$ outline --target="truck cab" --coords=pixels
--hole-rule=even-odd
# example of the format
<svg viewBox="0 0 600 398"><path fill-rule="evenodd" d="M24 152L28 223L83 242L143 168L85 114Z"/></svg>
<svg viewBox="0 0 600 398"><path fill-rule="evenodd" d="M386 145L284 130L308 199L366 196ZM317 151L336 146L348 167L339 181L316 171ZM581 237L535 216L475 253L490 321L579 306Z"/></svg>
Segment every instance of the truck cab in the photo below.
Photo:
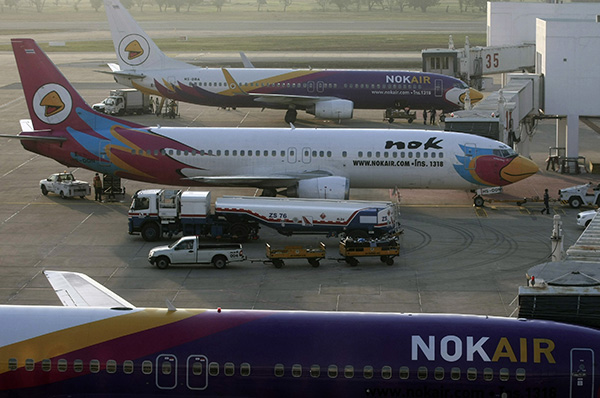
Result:
<svg viewBox="0 0 600 398"><path fill-rule="evenodd" d="M230 262L244 261L246 257L243 252L242 244L223 244L206 242L201 244L200 237L196 236L186 236L167 246L158 246L149 251L148 261L161 269L165 269L171 264L212 264L219 269L223 268Z"/></svg>

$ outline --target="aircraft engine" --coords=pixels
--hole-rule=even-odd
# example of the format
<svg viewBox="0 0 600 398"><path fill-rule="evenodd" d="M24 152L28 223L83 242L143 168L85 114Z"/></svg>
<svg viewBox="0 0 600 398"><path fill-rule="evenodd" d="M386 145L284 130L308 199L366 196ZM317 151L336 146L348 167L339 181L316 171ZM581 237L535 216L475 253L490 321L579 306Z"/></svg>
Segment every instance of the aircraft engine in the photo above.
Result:
<svg viewBox="0 0 600 398"><path fill-rule="evenodd" d="M290 197L310 198L329 199L349 199L349 181L346 177L332 176L325 177L301 180L294 186L287 189L282 193Z"/></svg>
<svg viewBox="0 0 600 398"><path fill-rule="evenodd" d="M333 100L320 101L307 109L306 112L314 115L319 118L328 119L349 119L353 117L353 111L354 105L352 101L341 99L331 99Z"/></svg>

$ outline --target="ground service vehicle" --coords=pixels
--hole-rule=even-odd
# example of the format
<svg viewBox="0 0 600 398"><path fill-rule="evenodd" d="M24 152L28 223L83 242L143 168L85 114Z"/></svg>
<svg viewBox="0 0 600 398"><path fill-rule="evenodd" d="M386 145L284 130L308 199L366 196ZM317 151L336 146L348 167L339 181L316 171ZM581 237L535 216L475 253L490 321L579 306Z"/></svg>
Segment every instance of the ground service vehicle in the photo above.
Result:
<svg viewBox="0 0 600 398"><path fill-rule="evenodd" d="M112 91L111 89L110 96L99 104L95 105L99 107L102 104L104 104L104 113L113 115L136 114L143 114L152 112L152 107L149 95L141 92L135 89L117 89Z"/></svg>
<svg viewBox="0 0 600 398"><path fill-rule="evenodd" d="M600 206L600 184L596 185L590 182L591 183L584 184L562 189L558 191L559 199L562 203L568 203L573 208L578 208L582 205L593 205Z"/></svg>
<svg viewBox="0 0 600 398"><path fill-rule="evenodd" d="M321 241L318 247L288 246L281 248L272 247L268 242L266 245L266 256L273 265L277 268L281 268L284 264L284 259L306 259L312 267L318 267L321 259L325 258L326 252L325 244Z"/></svg>
<svg viewBox="0 0 600 398"><path fill-rule="evenodd" d="M173 243L167 246L161 246L151 249L148 256L148 261L161 269L165 269L171 264L207 264L211 263L218 269L224 268L227 263L237 261L244 261L246 257L240 244L228 244L200 243L200 237L196 236L184 237Z"/></svg>
<svg viewBox="0 0 600 398"><path fill-rule="evenodd" d="M353 239L349 237L340 241L339 248L339 253L343 256L345 261L352 266L356 266L359 262L357 258L378 256L382 262L388 265L393 265L394 261L393 258L399 255L399 246L397 237L393 237L381 239L368 240L364 239Z"/></svg>
<svg viewBox="0 0 600 398"><path fill-rule="evenodd" d="M596 215L598 211L599 210L589 210L578 213L577 218L577 223L579 226L586 227L586 228Z"/></svg>
<svg viewBox="0 0 600 398"><path fill-rule="evenodd" d="M60 195L61 198L72 197L78 196L83 199L87 195L91 194L91 188L88 182L76 180L72 173L62 172L64 173L56 173L51 175L46 179L40 181L41 194L46 195L50 192Z"/></svg>
<svg viewBox="0 0 600 398"><path fill-rule="evenodd" d="M243 240L257 237L260 224L267 226L285 235L298 233L323 234L333 236L341 234L359 237L375 237L395 232L399 224L396 207L390 202L376 202L340 200L229 196L218 198L215 203L215 211L211 213L211 204L210 191L156 190L139 190L133 198L129 213L129 234L141 233L143 238L150 241L155 240L166 234L170 235L177 234L207 236L215 238L229 238Z"/></svg>

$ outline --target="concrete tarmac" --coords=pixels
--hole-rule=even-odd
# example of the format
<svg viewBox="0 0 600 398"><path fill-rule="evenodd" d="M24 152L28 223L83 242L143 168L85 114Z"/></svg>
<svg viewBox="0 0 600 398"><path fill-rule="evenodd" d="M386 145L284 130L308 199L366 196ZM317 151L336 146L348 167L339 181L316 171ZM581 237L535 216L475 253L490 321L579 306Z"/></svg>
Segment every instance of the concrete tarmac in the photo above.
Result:
<svg viewBox="0 0 600 398"><path fill-rule="evenodd" d="M0 304L58 305L59 301L41 272L45 269L84 272L137 306L165 306L166 299L181 307L348 311L468 313L507 316L514 312L518 287L524 283L526 269L549 259L553 214L562 216L566 247L573 244L582 231L575 223L576 210L553 203L551 215L541 215L542 202L532 202L517 207L516 200L541 196L546 186L554 199L558 189L591 180L598 182L598 176L587 174L572 176L545 170L545 158L554 141L554 122L541 121L532 140L532 157L542 169L537 175L511 186L482 209L474 209L470 193L458 191L422 190L403 190L400 194L404 233L401 239L401 253L392 266L385 265L376 258L362 260L355 268L338 261L337 239L318 236L285 237L262 228L260 240L244 245L247 256L258 261L237 264L218 270L209 265L172 267L161 271L147 262L147 253L157 243L149 243L127 233L127 211L132 192L155 185L123 180L127 193L114 202L95 202L92 197L63 200L54 195L42 196L39 186L39 180L66 168L53 160L25 151L17 140L0 138ZM151 116L131 116L138 123L185 126L283 126L284 111L252 109L223 110L180 103L180 117L173 119ZM105 60L104 55L63 53L49 55L90 104L105 98L111 88L118 88L110 76L94 72ZM20 118L29 118L12 53L0 53L0 134L18 134ZM327 257L318 268L313 268L305 261L289 260L281 270L265 263L265 245L316 244L321 240L327 245ZM341 123L317 120L300 112L297 126L408 128L424 128L422 121L389 123L382 121L382 111L356 111L354 119ZM596 162L600 136L581 125L581 154ZM352 190L352 198L385 200L390 198L389 190ZM255 189L211 189L213 199L224 194L255 194ZM93 172L81 169L69 169L80 179L92 182Z"/></svg>

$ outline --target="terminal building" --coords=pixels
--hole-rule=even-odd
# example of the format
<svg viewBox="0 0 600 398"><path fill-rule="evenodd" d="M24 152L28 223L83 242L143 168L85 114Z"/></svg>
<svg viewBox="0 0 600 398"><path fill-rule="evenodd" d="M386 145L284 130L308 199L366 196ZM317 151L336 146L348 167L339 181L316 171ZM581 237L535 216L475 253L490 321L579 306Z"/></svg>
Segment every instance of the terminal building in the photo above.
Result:
<svg viewBox="0 0 600 398"><path fill-rule="evenodd" d="M488 96L471 109L456 112L446 119L446 130L471 132L500 140L516 148L522 154L528 157L531 138L534 133L537 119L550 118L556 120L556 133L555 146L550 148L549 159L563 173L579 173L588 164L579 154L579 126L581 121L599 133L600 129L595 122L600 116L600 108L597 104L600 81L597 77L597 69L600 62L600 3L572 3L564 4L487 2L487 47L470 47L467 38L464 49L456 49L452 38L447 49L429 49L422 52L423 70L453 75L461 78L475 88L485 89L492 74L503 73L502 89Z"/></svg>

